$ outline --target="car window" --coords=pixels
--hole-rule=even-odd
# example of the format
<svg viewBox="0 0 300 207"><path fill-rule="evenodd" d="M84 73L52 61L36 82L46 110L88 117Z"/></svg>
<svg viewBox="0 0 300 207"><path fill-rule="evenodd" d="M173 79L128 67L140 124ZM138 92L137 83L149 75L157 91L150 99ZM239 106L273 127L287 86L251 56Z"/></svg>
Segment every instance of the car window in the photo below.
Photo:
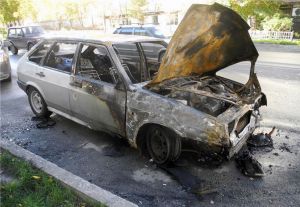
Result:
<svg viewBox="0 0 300 207"><path fill-rule="evenodd" d="M142 28L135 28L134 31L134 35L145 36L151 36L147 31L146 29Z"/></svg>
<svg viewBox="0 0 300 207"><path fill-rule="evenodd" d="M18 37L22 37L23 35L21 28L17 28L19 29L16 29L16 34Z"/></svg>
<svg viewBox="0 0 300 207"><path fill-rule="evenodd" d="M120 30L121 29L116 29L113 34L119 34Z"/></svg>
<svg viewBox="0 0 300 207"><path fill-rule="evenodd" d="M130 36L133 32L133 28L123 28L121 29L119 34L124 34L129 35L130 33Z"/></svg>
<svg viewBox="0 0 300 207"><path fill-rule="evenodd" d="M38 64L40 64L42 59L44 58L47 53L47 52L49 49L52 43L46 41L42 43L41 43L35 51L28 57L29 61L34 62Z"/></svg>
<svg viewBox="0 0 300 207"><path fill-rule="evenodd" d="M77 43L57 42L52 46L51 50L48 55L45 61L44 65L64 72L70 73L72 68L72 64L75 52L77 47Z"/></svg>
<svg viewBox="0 0 300 207"><path fill-rule="evenodd" d="M141 45L143 50L146 57L147 62L146 60L147 67L150 73L150 77L153 77L159 69L161 61L166 50L166 46L159 42L142 42Z"/></svg>
<svg viewBox="0 0 300 207"><path fill-rule="evenodd" d="M118 78L110 58L106 47L101 45L87 44L83 44L83 46L80 51L78 59L76 74L78 75L89 79L101 81L114 84L116 83Z"/></svg>
<svg viewBox="0 0 300 207"><path fill-rule="evenodd" d="M139 51L136 44L134 43L117 43L119 44L114 44L114 48L115 47L120 58L124 68L129 78L131 79L132 83L138 83L142 81L143 79L141 65L141 61Z"/></svg>
<svg viewBox="0 0 300 207"><path fill-rule="evenodd" d="M16 29L9 29L9 37L15 37L16 35Z"/></svg>

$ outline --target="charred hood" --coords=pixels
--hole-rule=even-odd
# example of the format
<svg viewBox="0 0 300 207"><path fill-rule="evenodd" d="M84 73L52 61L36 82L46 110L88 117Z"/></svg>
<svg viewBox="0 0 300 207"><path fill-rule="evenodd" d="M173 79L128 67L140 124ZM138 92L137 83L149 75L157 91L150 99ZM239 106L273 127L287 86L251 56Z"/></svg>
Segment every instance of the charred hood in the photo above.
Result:
<svg viewBox="0 0 300 207"><path fill-rule="evenodd" d="M157 74L153 80L148 85L154 85L168 79L193 75L214 74L219 70L235 63L248 60L254 63L259 55L252 41L248 32L249 26L237 13L230 9L216 3L212 5L202 5L198 4L192 5L179 25L170 42Z"/></svg>

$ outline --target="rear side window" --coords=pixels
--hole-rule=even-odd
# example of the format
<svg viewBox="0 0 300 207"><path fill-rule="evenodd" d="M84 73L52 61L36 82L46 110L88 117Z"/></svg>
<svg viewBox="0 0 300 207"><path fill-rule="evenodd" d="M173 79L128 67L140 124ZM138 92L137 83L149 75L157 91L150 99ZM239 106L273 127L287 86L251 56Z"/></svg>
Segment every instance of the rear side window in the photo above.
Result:
<svg viewBox="0 0 300 207"><path fill-rule="evenodd" d="M29 61L34 62L38 64L40 64L42 59L44 58L52 43L48 42L43 42L29 57Z"/></svg>
<svg viewBox="0 0 300 207"><path fill-rule="evenodd" d="M122 28L119 34L123 34L130 35L133 33L133 28Z"/></svg>
<svg viewBox="0 0 300 207"><path fill-rule="evenodd" d="M54 45L46 58L44 65L61 71L69 73L71 72L72 64L75 53L77 47L77 43L58 42L54 44Z"/></svg>
<svg viewBox="0 0 300 207"><path fill-rule="evenodd" d="M23 36L23 34L21 28L17 28L19 29L16 29L16 35L19 37Z"/></svg>

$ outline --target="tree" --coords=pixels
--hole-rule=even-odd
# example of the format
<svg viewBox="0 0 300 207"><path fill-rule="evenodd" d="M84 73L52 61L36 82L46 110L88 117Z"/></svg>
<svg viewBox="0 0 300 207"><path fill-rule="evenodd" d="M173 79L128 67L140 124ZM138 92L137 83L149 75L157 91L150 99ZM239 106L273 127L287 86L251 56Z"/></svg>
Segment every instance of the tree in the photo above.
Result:
<svg viewBox="0 0 300 207"><path fill-rule="evenodd" d="M280 7L279 1L275 0L229 0L229 7L231 8L241 15L246 21L250 19L254 20L254 28L262 26L261 25L262 20L275 14L276 13L280 13L279 7Z"/></svg>
<svg viewBox="0 0 300 207"><path fill-rule="evenodd" d="M36 11L33 6L31 0L0 0L0 20L2 23L7 25L12 24L20 24L23 19L30 18L35 19L36 17Z"/></svg>
<svg viewBox="0 0 300 207"><path fill-rule="evenodd" d="M129 4L129 10L128 8L129 16L130 16L137 19L139 22L140 23L144 23L144 14L145 8L148 3L147 0L131 0Z"/></svg>

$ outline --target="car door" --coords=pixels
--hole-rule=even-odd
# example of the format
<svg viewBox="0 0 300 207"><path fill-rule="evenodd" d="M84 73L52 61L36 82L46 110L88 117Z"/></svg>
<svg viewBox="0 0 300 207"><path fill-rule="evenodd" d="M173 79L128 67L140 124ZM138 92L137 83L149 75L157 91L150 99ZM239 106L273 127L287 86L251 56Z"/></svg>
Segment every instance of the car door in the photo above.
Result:
<svg viewBox="0 0 300 207"><path fill-rule="evenodd" d="M82 43L78 51L76 69L72 80L70 84L72 85L70 92L70 104L73 115L74 116L88 124L91 128L117 133L125 137L125 115L126 95L126 91L118 75L118 73L106 46L95 44Z"/></svg>
<svg viewBox="0 0 300 207"><path fill-rule="evenodd" d="M14 45L19 49L24 48L23 39L24 35L22 30L20 29L22 28L16 28L16 36L14 36Z"/></svg>
<svg viewBox="0 0 300 207"><path fill-rule="evenodd" d="M69 85L72 66L74 63L74 56L77 46L77 42L67 41L58 41L53 43L40 68L37 74L41 78L40 85L44 94L44 98L48 106L52 111L56 112L55 110L71 115L69 96L70 85Z"/></svg>

